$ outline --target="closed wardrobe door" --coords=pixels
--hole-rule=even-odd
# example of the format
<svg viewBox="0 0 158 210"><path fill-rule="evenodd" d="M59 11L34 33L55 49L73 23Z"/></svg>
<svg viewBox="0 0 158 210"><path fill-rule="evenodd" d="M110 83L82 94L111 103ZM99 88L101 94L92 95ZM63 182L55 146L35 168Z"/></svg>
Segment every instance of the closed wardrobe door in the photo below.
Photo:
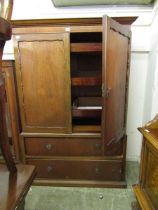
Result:
<svg viewBox="0 0 158 210"><path fill-rule="evenodd" d="M20 112L21 118L22 131L37 132L52 132L67 133L71 132L71 106L70 93L71 89L70 80L70 54L69 33L60 33L58 34L29 34L14 36L15 52L16 72L16 76L18 88L18 92Z"/></svg>

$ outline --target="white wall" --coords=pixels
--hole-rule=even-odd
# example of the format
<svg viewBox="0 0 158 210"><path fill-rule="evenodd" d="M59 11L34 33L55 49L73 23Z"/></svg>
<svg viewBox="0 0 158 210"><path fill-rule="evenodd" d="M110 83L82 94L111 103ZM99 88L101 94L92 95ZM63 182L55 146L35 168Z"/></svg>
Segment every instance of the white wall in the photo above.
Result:
<svg viewBox="0 0 158 210"><path fill-rule="evenodd" d="M135 65L131 64L131 72L134 66L136 66L134 70L138 69L140 70L132 76L132 73L131 74L130 83L129 106L128 112L127 131L129 138L128 137L127 158L130 159L138 159L139 161L140 155L141 144L142 136L136 132L135 133L135 128L139 126L143 125L149 121L149 120L153 119L158 112L158 32L157 28L158 22L158 0L155 5L151 14L152 19L150 24L146 27L147 31L143 33L142 29L139 25L138 28L140 29L140 33L137 33L138 37L135 39L140 42L144 36L147 44L144 53L144 58L142 58L143 54L143 51L141 51L141 58L138 54L139 51L136 52L136 59L132 59ZM142 67L139 68L139 63ZM140 63L142 59L142 65ZM141 75L137 74L140 73Z"/></svg>
<svg viewBox="0 0 158 210"><path fill-rule="evenodd" d="M140 13L140 16L136 22L132 25L132 30L131 63L130 73L129 86L128 111L127 114L127 134L128 138L127 149L127 159L130 160L136 160L136 161L140 159L141 143L142 138L140 133L138 132L137 128L143 125L144 105L147 75L149 55L150 45L150 22L145 21L144 16L142 17ZM150 17L148 20L149 21Z"/></svg>
<svg viewBox="0 0 158 210"><path fill-rule="evenodd" d="M52 0L14 0L14 9L12 18L14 19L18 19L41 18L52 18L73 17L87 17L102 16L102 14L108 14L111 16L118 16L120 15L127 16L139 14L143 15L146 19L148 19L146 15L150 10L151 12L151 8L143 7L136 7L138 6L133 7L129 7L123 6L124 7L118 6L94 6L74 7L65 8L63 7L59 8L55 8L53 4L52 5Z"/></svg>
<svg viewBox="0 0 158 210"><path fill-rule="evenodd" d="M144 122L146 122L150 120L155 116L158 111L158 29L157 31L158 23L158 0L156 4L155 3L154 13L154 17L150 28L151 38L150 46L149 61L147 76L146 91L145 103L146 105L144 109Z"/></svg>
<svg viewBox="0 0 158 210"><path fill-rule="evenodd" d="M132 52L131 57L131 67L130 72L129 91L128 107L127 120L127 134L128 138L127 151L127 159L130 160L139 160L141 147L141 135L138 131L137 128L141 126L142 126L142 122L144 110L144 106L145 90L147 73L148 59L148 52Z"/></svg>
<svg viewBox="0 0 158 210"><path fill-rule="evenodd" d="M141 140L142 138L140 134L137 130L137 128L143 125L145 121L149 119L154 115L157 110L158 98L158 83L156 75L158 79L158 54L155 54L157 40L156 23L158 24L157 18L158 14L157 10L150 7L140 7L134 6L130 7L102 6L82 7L60 8L55 8L50 0L26 0L15 0L14 3L13 14L12 19L27 19L48 18L81 17L100 17L104 14L111 16L140 16L137 20L132 26L131 65L130 71L129 92L128 108L127 119L127 132L128 136L127 155L127 160L139 160L141 147ZM12 40L6 45L4 55L4 59L14 59L13 53ZM151 38L155 37L152 50L150 52L151 46ZM152 92L150 103L146 104L151 92ZM152 75L150 75L151 67L152 69ZM154 19L153 18L154 14L157 14ZM152 27L152 33L150 32ZM151 25L152 21L154 23Z"/></svg>

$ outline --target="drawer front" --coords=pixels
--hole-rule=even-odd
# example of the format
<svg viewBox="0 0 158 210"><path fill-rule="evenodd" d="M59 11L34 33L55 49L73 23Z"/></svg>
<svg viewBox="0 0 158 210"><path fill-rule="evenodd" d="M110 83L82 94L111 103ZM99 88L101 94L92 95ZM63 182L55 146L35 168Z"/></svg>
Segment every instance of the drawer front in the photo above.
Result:
<svg viewBox="0 0 158 210"><path fill-rule="evenodd" d="M110 160L104 161L106 160L66 160L62 159L50 160L44 160L30 159L26 161L28 164L32 164L36 166L37 168L37 178L54 179L77 179L86 180L117 181L122 181L122 161Z"/></svg>
<svg viewBox="0 0 158 210"><path fill-rule="evenodd" d="M101 155L102 153L101 143L101 139L94 139L86 138L82 139L78 138L25 138L25 151L26 155L41 156L88 156Z"/></svg>

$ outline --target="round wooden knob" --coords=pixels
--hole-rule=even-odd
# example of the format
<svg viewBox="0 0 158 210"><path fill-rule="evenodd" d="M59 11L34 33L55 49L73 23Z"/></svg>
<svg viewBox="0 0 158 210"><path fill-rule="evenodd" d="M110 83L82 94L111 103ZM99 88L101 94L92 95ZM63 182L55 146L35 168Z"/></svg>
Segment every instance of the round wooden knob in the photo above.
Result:
<svg viewBox="0 0 158 210"><path fill-rule="evenodd" d="M51 149L52 151L52 146L53 148L52 144L47 144L46 143L45 148L50 151Z"/></svg>
<svg viewBox="0 0 158 210"><path fill-rule="evenodd" d="M100 143L96 143L95 147L96 147L97 150L100 150L101 148L101 144Z"/></svg>
<svg viewBox="0 0 158 210"><path fill-rule="evenodd" d="M53 171L53 167L52 166L48 166L47 169L48 173L52 172Z"/></svg>

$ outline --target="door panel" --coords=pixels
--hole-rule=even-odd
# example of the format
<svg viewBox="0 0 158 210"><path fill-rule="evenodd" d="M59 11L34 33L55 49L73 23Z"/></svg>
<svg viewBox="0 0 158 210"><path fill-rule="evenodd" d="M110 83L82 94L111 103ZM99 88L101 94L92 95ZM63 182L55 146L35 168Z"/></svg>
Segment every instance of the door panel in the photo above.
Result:
<svg viewBox="0 0 158 210"><path fill-rule="evenodd" d="M112 146L117 147L117 142L122 138L125 133L126 103L127 81L128 57L129 46L129 42L130 34L128 30L115 21L107 17L104 17L103 26L103 68L103 77L102 82L103 80L102 97L103 104L102 121L102 135L105 147L105 154L112 155L111 150Z"/></svg>
<svg viewBox="0 0 158 210"><path fill-rule="evenodd" d="M70 87L70 59L69 57L70 53L69 38L69 34L62 34L49 34L23 35L19 37L15 36L16 42L16 50L15 48L16 62L18 59L18 63L16 63L16 70L20 99L20 109L22 120L22 131L43 132L71 132L71 120Z"/></svg>

